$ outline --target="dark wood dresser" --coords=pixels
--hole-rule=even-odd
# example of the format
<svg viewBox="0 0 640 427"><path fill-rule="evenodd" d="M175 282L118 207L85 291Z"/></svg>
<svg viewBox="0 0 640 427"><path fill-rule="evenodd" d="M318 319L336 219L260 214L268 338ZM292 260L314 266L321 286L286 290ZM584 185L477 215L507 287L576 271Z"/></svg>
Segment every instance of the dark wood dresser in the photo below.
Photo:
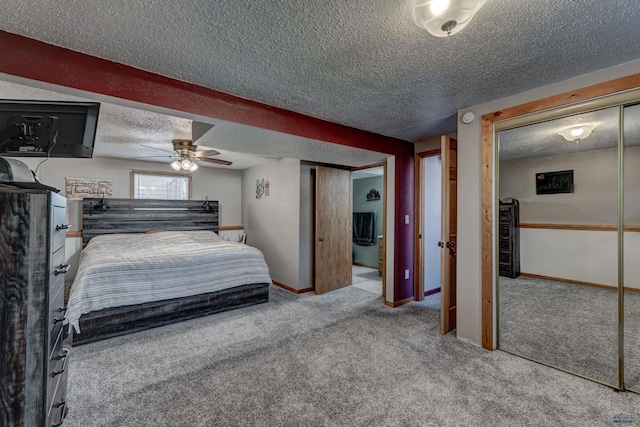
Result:
<svg viewBox="0 0 640 427"><path fill-rule="evenodd" d="M500 199L499 210L499 275L512 278L520 277L520 252L519 209L519 204L518 200L511 198Z"/></svg>
<svg viewBox="0 0 640 427"><path fill-rule="evenodd" d="M0 185L0 427L61 426L67 413L66 391L69 350L63 346L68 326L63 326L66 310L64 306L64 273L70 268L65 263L66 199L58 194L44 190L26 190Z"/></svg>

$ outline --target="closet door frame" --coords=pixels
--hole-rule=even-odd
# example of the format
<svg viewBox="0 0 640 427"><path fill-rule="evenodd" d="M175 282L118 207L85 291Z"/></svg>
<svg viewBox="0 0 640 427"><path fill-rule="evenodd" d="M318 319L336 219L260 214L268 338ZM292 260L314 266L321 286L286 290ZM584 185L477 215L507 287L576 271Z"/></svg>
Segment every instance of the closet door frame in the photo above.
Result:
<svg viewBox="0 0 640 427"><path fill-rule="evenodd" d="M580 90L555 96L508 109L484 115L482 119L482 257L482 346L486 349L494 351L497 347L497 254L497 221L496 216L498 204L497 199L497 137L498 131L573 115L618 106L618 278L618 390L624 390L624 267L623 263L624 229L624 106L640 102L640 74L629 77L601 84Z"/></svg>

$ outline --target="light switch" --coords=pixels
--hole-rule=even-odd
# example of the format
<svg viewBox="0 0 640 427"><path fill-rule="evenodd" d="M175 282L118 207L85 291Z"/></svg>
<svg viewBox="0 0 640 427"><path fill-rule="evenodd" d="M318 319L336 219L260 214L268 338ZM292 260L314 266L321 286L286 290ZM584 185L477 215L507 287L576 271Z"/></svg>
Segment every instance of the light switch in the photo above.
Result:
<svg viewBox="0 0 640 427"><path fill-rule="evenodd" d="M409 224L410 222L409 215L405 215L405 224Z"/></svg>
<svg viewBox="0 0 640 427"><path fill-rule="evenodd" d="M405 269L405 280L408 280L409 278L409 269Z"/></svg>

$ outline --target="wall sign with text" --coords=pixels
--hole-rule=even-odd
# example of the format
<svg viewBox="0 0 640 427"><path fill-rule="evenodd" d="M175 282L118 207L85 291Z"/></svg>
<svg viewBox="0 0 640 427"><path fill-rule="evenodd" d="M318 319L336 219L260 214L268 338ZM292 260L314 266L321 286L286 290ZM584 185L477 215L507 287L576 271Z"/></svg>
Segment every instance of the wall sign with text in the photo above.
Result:
<svg viewBox="0 0 640 427"><path fill-rule="evenodd" d="M101 197L106 197L108 198L112 196L112 180L99 178L83 178L65 177L66 197L69 199L81 199L85 197L92 197L96 198Z"/></svg>
<svg viewBox="0 0 640 427"><path fill-rule="evenodd" d="M574 191L573 170L563 171L536 173L536 194L546 194L569 193L573 193Z"/></svg>

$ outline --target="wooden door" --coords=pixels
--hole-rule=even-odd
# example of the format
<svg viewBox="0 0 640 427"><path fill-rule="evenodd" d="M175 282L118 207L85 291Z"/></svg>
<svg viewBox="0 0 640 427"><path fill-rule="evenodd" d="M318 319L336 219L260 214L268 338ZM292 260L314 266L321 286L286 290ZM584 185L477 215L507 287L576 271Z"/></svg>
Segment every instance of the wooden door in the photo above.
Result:
<svg viewBox="0 0 640 427"><path fill-rule="evenodd" d="M442 229L443 255L441 259L441 333L445 334L456 328L456 262L457 240L457 141L444 135L441 140L442 166Z"/></svg>
<svg viewBox="0 0 640 427"><path fill-rule="evenodd" d="M316 170L316 198L315 202L316 210L315 255L315 289L316 295L351 285L352 279L352 183L350 171L318 166Z"/></svg>

